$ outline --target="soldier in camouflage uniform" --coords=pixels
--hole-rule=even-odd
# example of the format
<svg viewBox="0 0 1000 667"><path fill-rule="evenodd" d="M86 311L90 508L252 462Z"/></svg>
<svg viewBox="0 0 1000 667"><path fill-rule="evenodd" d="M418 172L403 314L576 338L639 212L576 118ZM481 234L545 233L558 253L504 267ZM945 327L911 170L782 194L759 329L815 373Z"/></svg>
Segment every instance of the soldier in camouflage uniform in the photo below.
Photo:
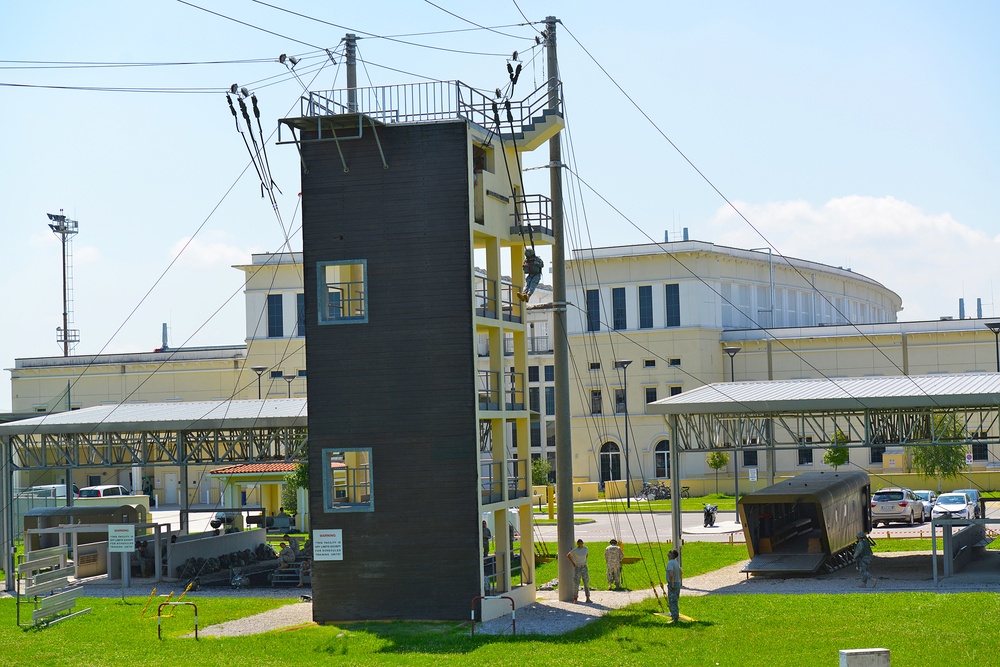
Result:
<svg viewBox="0 0 1000 667"><path fill-rule="evenodd" d="M860 531L857 535L858 540L854 553L857 568L861 576L861 587L867 587L869 580L872 580L874 586L878 580L871 576L869 570L873 557L872 546L875 542L869 538L864 531Z"/></svg>
<svg viewBox="0 0 1000 667"><path fill-rule="evenodd" d="M611 539L609 546L605 549L606 571L607 580L609 585L609 590L613 587L621 590L621 574L622 570L623 552L616 539Z"/></svg>

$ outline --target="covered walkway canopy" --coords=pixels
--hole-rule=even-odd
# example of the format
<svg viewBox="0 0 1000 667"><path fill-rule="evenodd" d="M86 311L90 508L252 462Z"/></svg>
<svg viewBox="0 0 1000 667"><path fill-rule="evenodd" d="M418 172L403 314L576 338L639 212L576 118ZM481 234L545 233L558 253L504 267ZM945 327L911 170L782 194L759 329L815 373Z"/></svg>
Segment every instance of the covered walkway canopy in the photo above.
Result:
<svg viewBox="0 0 1000 667"><path fill-rule="evenodd" d="M298 461L307 459L307 399L266 399L261 400L142 403L107 405L35 417L0 425L1 466L0 496L3 500L0 547L7 547L15 535L12 511L15 472L57 468L67 470L67 479L72 479L72 470L156 466L175 466L180 469L180 488L188 488L188 466ZM187 509L187 494L181 494L182 511ZM4 563L7 572L11 572L12 563ZM4 553L12 555L13 549L6 548Z"/></svg>
<svg viewBox="0 0 1000 667"><path fill-rule="evenodd" d="M679 453L686 451L724 449L766 450L769 483L774 484L774 451L799 448L808 439L817 446L834 444L848 448L971 443L994 444L1000 441L1000 373L971 373L915 376L890 376L735 382L710 384L647 405L647 412L666 416L671 434L671 470L679 470ZM681 534L679 513L675 511L673 518L675 543ZM675 475L671 481L673 497L680 497L680 478Z"/></svg>

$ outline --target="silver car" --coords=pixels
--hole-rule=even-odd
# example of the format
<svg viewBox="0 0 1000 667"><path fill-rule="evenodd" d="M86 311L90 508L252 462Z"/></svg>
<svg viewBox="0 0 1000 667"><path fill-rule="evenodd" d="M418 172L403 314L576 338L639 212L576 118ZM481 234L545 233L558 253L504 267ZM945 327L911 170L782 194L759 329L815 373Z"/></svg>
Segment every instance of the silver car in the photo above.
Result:
<svg viewBox="0 0 1000 667"><path fill-rule="evenodd" d="M923 523L925 519L924 507L920 499L915 496L912 490L904 488L888 488L877 491L872 495L871 506L871 522L872 528L877 527L879 523L884 524L891 522L904 522L911 526L916 522Z"/></svg>
<svg viewBox="0 0 1000 667"><path fill-rule="evenodd" d="M965 493L973 503L975 507L975 514L974 518L981 518L980 503L981 493L976 489L956 489L951 493Z"/></svg>
<svg viewBox="0 0 1000 667"><path fill-rule="evenodd" d="M914 490L913 492L921 501L924 506L925 517L929 517L932 516L933 507L937 500L938 496L934 491L928 490Z"/></svg>

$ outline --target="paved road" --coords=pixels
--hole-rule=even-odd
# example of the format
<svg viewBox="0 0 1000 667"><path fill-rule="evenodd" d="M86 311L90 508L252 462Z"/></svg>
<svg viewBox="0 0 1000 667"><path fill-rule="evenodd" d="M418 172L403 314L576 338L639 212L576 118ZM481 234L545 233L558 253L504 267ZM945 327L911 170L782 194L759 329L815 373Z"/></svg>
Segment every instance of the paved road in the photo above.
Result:
<svg viewBox="0 0 1000 667"><path fill-rule="evenodd" d="M615 514L601 513L577 513L576 518L592 520L594 522L575 525L575 537L586 542L607 543L612 537L631 543L672 541L671 518L670 513ZM728 542L731 534L734 542L744 542L742 526L736 524L736 512L719 512L715 529L704 529L702 512L686 512L682 514L683 537L684 541L705 541ZM903 524L895 524L879 527L870 534L875 539L890 537L931 537L931 526L928 522L910 527ZM536 537L548 542L557 542L557 526L536 526ZM987 504L987 518L1000 518L1000 506Z"/></svg>
<svg viewBox="0 0 1000 667"><path fill-rule="evenodd" d="M671 517L669 513L616 514L598 513L578 513L575 517L594 521L575 525L575 535L577 539L582 539L586 542L605 543L614 538L630 543L657 542L667 542L672 541ZM719 512L716 526L713 533L710 529L703 529L703 516L701 512L684 512L682 516L682 525L684 529L684 539L690 541L713 541L728 542L731 534L735 541L743 542L743 534L740 526L735 523L735 512ZM557 526L536 526L536 536L547 542L555 542L557 538ZM688 530L697 530L699 534L689 533Z"/></svg>

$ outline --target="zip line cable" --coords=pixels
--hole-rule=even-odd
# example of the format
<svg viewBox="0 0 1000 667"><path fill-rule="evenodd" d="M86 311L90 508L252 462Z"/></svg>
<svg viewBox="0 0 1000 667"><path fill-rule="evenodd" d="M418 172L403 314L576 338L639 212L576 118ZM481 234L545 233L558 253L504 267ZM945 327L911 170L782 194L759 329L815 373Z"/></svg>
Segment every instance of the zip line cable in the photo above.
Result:
<svg viewBox="0 0 1000 667"><path fill-rule="evenodd" d="M800 275L806 285L812 287L810 282L792 262L776 248L776 247L694 163L659 127L652 119L582 44L565 25L564 28L577 44L619 91L675 151L724 202L730 208L794 271ZM926 394L916 381L904 373L902 369L888 354L841 311L824 292L817 290L822 298L876 351L905 377L923 394L937 405L941 407L933 397ZM760 328L768 335L774 337L768 329Z"/></svg>
<svg viewBox="0 0 1000 667"><path fill-rule="evenodd" d="M334 23L296 12L259 0L254 0L255 3L296 16L329 26L345 30L351 33L356 33L363 35L362 39L380 39L405 45L465 55L470 55L494 57L505 55L503 54L453 49L408 41L398 38L402 36L391 36L375 34ZM502 33L497 33L507 37L518 39L529 39ZM481 30L491 30L493 29L482 26L476 26ZM441 34L436 32L429 35Z"/></svg>
<svg viewBox="0 0 1000 667"><path fill-rule="evenodd" d="M476 27L480 29L487 30L506 37L513 37L518 39L522 39L519 36L511 35L507 33L503 33L496 30L476 23L462 16L444 8L437 4L428 0L423 0L428 4L445 13L451 16Z"/></svg>

